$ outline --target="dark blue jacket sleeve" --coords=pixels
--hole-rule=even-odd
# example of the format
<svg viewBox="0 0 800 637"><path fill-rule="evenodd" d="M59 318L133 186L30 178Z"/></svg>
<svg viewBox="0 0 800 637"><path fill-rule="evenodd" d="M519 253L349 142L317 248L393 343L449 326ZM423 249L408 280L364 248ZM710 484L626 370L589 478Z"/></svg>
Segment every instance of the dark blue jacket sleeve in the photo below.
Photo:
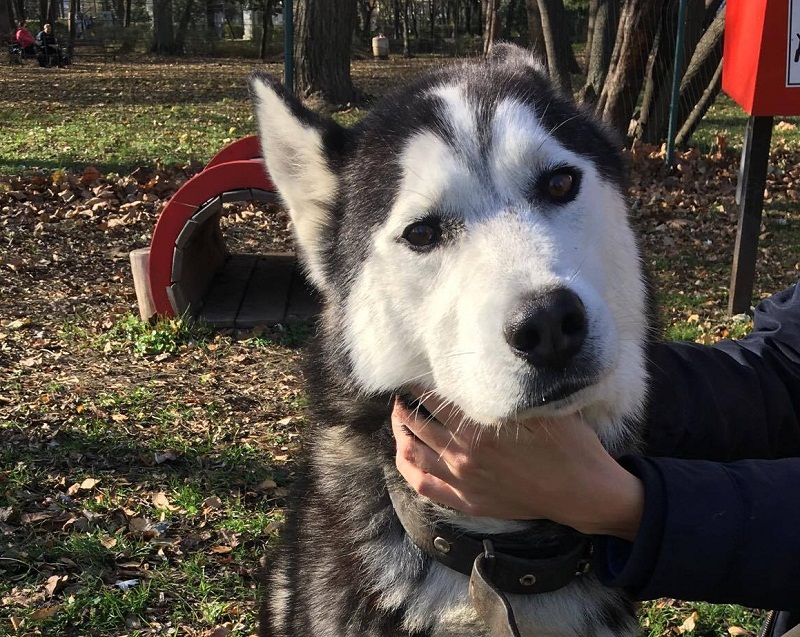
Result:
<svg viewBox="0 0 800 637"><path fill-rule="evenodd" d="M760 303L756 310L752 335L738 341L726 341L709 348L687 343L656 344L651 349L651 399L648 413L647 456L620 458L621 463L645 484L645 506L641 526L634 543L598 537L596 563L599 576L608 585L623 587L640 599L667 597L783 609L800 609L800 384L800 286L795 286Z"/></svg>

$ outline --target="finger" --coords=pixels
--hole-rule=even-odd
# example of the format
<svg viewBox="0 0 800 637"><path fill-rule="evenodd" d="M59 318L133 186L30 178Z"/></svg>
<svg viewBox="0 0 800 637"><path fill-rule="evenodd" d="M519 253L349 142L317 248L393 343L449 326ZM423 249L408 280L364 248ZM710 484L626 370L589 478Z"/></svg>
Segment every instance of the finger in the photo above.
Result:
<svg viewBox="0 0 800 637"><path fill-rule="evenodd" d="M450 402L446 402L442 400L433 392L426 392L416 387L412 387L411 392L419 401L426 410L440 423L452 431L456 431L463 423L463 414Z"/></svg>
<svg viewBox="0 0 800 637"><path fill-rule="evenodd" d="M400 401L396 400L392 414L392 423L394 431L396 421L438 454L442 453L453 445L454 439L450 431L435 419L424 418L402 405ZM394 437L398 438L397 432Z"/></svg>
<svg viewBox="0 0 800 637"><path fill-rule="evenodd" d="M422 470L399 453L396 459L396 465L398 470L409 485L419 494L440 504L462 510L467 506L459 492L444 480L437 476Z"/></svg>

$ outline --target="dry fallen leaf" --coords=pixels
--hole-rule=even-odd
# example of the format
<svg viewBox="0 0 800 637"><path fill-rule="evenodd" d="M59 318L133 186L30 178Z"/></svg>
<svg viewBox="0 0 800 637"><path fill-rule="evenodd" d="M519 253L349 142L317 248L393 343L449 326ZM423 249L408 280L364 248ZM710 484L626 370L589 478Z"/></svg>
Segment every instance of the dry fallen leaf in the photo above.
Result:
<svg viewBox="0 0 800 637"><path fill-rule="evenodd" d="M133 517L128 523L128 527L131 532L136 533L144 533L151 529L151 524L147 519L139 517Z"/></svg>
<svg viewBox="0 0 800 637"><path fill-rule="evenodd" d="M210 509L219 509L223 508L223 504L219 497L215 496L210 496L204 500L203 504L203 508Z"/></svg>
<svg viewBox="0 0 800 637"><path fill-rule="evenodd" d="M45 586L45 590L48 597L52 597L58 588L60 584L61 584L67 581L67 577L65 574L64 576L52 575L47 580Z"/></svg>
<svg viewBox="0 0 800 637"><path fill-rule="evenodd" d="M228 546L220 545L213 546L209 549L212 553L219 554L226 554L232 552L232 547Z"/></svg>
<svg viewBox="0 0 800 637"><path fill-rule="evenodd" d="M28 616L29 619L34 620L40 620L52 618L60 609L60 605L54 605L50 606L47 606L36 610Z"/></svg>
<svg viewBox="0 0 800 637"><path fill-rule="evenodd" d="M94 488L99 481L99 479L89 477L89 478L84 479L81 483L79 488L82 490L90 490Z"/></svg>
<svg viewBox="0 0 800 637"><path fill-rule="evenodd" d="M168 498L164 492L156 492L151 495L151 502L157 509L161 509L171 511L178 509L170 504Z"/></svg>
<svg viewBox="0 0 800 637"><path fill-rule="evenodd" d="M694 611L690 616L686 618L682 624L678 629L679 633L683 634L689 632L695 631L696 622L698 618L698 612Z"/></svg>
<svg viewBox="0 0 800 637"><path fill-rule="evenodd" d="M736 626L730 626L727 630L729 634L735 637L739 637L745 635L752 635L751 631L749 631L742 627Z"/></svg>

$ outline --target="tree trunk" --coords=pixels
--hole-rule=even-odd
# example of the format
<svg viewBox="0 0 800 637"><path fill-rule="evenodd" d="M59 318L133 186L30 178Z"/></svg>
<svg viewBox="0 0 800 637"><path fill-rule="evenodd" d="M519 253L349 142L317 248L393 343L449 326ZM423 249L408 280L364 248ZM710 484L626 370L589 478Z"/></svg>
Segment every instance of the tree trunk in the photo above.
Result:
<svg viewBox="0 0 800 637"><path fill-rule="evenodd" d="M681 83L677 117L677 121L683 124L681 131L684 135L682 143L687 142L699 122L689 123L689 119L696 118L698 111L702 111L700 119L709 108L720 89L720 79L716 77L721 71L725 15L724 8L715 14L714 20L698 42ZM703 91L699 100L695 97Z"/></svg>
<svg viewBox="0 0 800 637"><path fill-rule="evenodd" d="M637 123L635 136L650 144L658 144L666 138L668 126L672 83L674 68L679 25L677 21L677 7L673 6L663 12L653 63L649 68L640 114ZM684 28L684 44L682 54L682 63L679 72L681 76L686 68L691 54L694 50L702 33L706 11L704 3L688 3L686 21ZM707 85L707 77L703 85Z"/></svg>
<svg viewBox="0 0 800 637"><path fill-rule="evenodd" d="M595 110L607 122L622 133L626 135L643 82L649 53L657 26L661 8L665 0L627 0L622 9L615 43L606 80Z"/></svg>
<svg viewBox="0 0 800 637"><path fill-rule="evenodd" d="M509 0L506 13L506 18L502 37L508 41L512 36L512 31L516 14L518 9L519 0Z"/></svg>
<svg viewBox="0 0 800 637"><path fill-rule="evenodd" d="M78 0L69 0L68 32L67 55L69 60L72 60L76 35L76 25L78 6L77 8Z"/></svg>
<svg viewBox="0 0 800 637"><path fill-rule="evenodd" d="M265 60L267 57L268 45L272 31L273 26L272 17L272 13L275 0L265 0L262 17L262 32L260 42L260 59Z"/></svg>
<svg viewBox="0 0 800 637"><path fill-rule="evenodd" d="M550 77L563 91L571 93L571 82L569 70L571 53L566 31L563 26L566 20L563 0L538 0L538 6L541 19L544 41L547 53L547 63Z"/></svg>
<svg viewBox="0 0 800 637"><path fill-rule="evenodd" d="M412 57L409 38L409 4L410 0L403 0L402 26L403 38L403 57L409 59Z"/></svg>
<svg viewBox="0 0 800 637"><path fill-rule="evenodd" d="M153 43L151 49L152 53L163 54L173 54L176 46L173 27L172 0L154 0L153 5Z"/></svg>
<svg viewBox="0 0 800 637"><path fill-rule="evenodd" d="M484 24L483 35L483 56L489 56L493 43L497 37L499 29L498 11L500 0L483 0L483 20Z"/></svg>
<svg viewBox="0 0 800 637"><path fill-rule="evenodd" d="M430 0L429 5L429 17L430 37L432 44L436 41L435 21L436 11L436 7L435 0Z"/></svg>
<svg viewBox="0 0 800 637"><path fill-rule="evenodd" d="M361 32L361 41L366 45L370 45L371 27L371 18L375 8L375 3L370 0L360 0L359 5L361 16L362 25Z"/></svg>
<svg viewBox="0 0 800 637"><path fill-rule="evenodd" d="M587 51L586 72L587 78L581 94L581 101L587 104L595 104L602 90L606 77L618 26L620 0L596 0L596 10L591 26L590 47Z"/></svg>
<svg viewBox="0 0 800 637"><path fill-rule="evenodd" d="M528 30L529 38L528 47L543 64L546 64L547 55L541 19L538 6L538 0L526 0L526 8L528 23Z"/></svg>
<svg viewBox="0 0 800 637"><path fill-rule="evenodd" d="M587 23L586 41L584 51L584 72L588 72L590 57L590 53L592 49L592 40L594 33L594 28L595 22L599 8L599 4L600 0L589 0L588 16Z"/></svg>
<svg viewBox="0 0 800 637"><path fill-rule="evenodd" d="M124 26L127 28L131 26L132 16L132 0L126 0L125 5L125 11Z"/></svg>
<svg viewBox="0 0 800 637"><path fill-rule="evenodd" d="M295 52L295 84L298 94L304 97L318 96L330 103L339 105L355 101L358 96L350 75L350 55L352 36L357 18L355 0L297 0Z"/></svg>
<svg viewBox="0 0 800 637"><path fill-rule="evenodd" d="M401 36L401 8L403 0L393 0L393 18L394 38L397 39Z"/></svg>
<svg viewBox="0 0 800 637"><path fill-rule="evenodd" d="M185 44L186 36L191 18L192 9L193 9L194 0L186 0L186 4L180 20L175 39L175 52L183 52Z"/></svg>
<svg viewBox="0 0 800 637"><path fill-rule="evenodd" d="M460 5L459 7L459 0L453 0L452 5L452 26L451 33L456 45L456 52L458 49L459 18Z"/></svg>
<svg viewBox="0 0 800 637"><path fill-rule="evenodd" d="M722 66L722 60L720 60L716 69L708 85L694 107L689 113L676 136L675 141L676 147L682 147L689 141L705 115L715 100L721 88Z"/></svg>
<svg viewBox="0 0 800 637"><path fill-rule="evenodd" d="M8 35L12 35L16 31L12 5L10 1L7 2L0 0L0 35L4 38Z"/></svg>

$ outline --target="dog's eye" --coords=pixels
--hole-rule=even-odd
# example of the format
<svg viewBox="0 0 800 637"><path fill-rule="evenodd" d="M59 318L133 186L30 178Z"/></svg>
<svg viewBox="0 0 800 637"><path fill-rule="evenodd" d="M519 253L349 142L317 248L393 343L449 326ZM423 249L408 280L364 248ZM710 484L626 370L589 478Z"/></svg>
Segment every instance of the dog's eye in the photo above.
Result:
<svg viewBox="0 0 800 637"><path fill-rule="evenodd" d="M441 230L437 225L427 221L423 221L412 224L405 229L403 233L403 238L412 248L421 249L432 248L439 240L441 236Z"/></svg>
<svg viewBox="0 0 800 637"><path fill-rule="evenodd" d="M562 167L554 170L547 174L541 184L541 189L546 198L553 203L565 203L570 201L577 196L580 178L580 174L572 168L566 167Z"/></svg>

